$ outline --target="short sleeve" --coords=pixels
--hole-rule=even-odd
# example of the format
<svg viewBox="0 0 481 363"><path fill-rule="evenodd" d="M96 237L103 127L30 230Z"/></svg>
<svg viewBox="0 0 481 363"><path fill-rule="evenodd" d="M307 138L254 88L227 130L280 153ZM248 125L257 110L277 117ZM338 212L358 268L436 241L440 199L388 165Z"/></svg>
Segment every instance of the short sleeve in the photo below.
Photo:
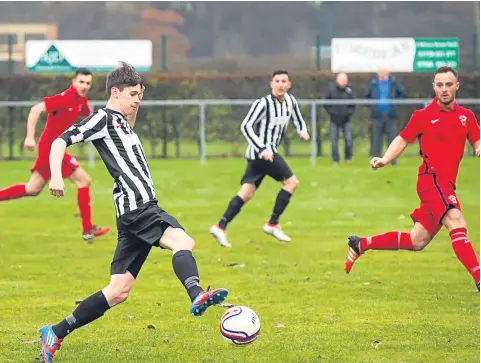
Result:
<svg viewBox="0 0 481 363"><path fill-rule="evenodd" d="M89 142L101 139L105 137L108 133L107 128L107 116L103 111L98 111L80 122L75 124L62 134L60 138L64 140L68 146L81 142Z"/></svg>
<svg viewBox="0 0 481 363"><path fill-rule="evenodd" d="M59 108L67 106L69 102L69 100L68 96L63 93L61 93L53 96L47 97L45 97L43 101L47 112L50 113L54 111L59 109Z"/></svg>
<svg viewBox="0 0 481 363"><path fill-rule="evenodd" d="M421 111L417 111L413 112L410 119L404 129L400 132L399 136L400 136L404 139L410 143L413 143L416 139L421 133Z"/></svg>
<svg viewBox="0 0 481 363"><path fill-rule="evenodd" d="M468 127L468 134L467 138L471 145L473 145L478 141L480 140L480 128L475 116L473 112L469 112L468 117L467 123Z"/></svg>

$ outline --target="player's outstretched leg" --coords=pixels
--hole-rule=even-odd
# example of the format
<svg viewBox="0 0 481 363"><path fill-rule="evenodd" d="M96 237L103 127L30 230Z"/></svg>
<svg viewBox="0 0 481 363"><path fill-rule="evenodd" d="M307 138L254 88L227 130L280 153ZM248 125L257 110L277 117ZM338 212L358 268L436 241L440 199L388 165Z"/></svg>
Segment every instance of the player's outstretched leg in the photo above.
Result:
<svg viewBox="0 0 481 363"><path fill-rule="evenodd" d="M430 239L431 239L429 235L422 232L415 232L424 227L417 223L411 233L401 232L388 232L383 234L370 237L362 237L355 235L350 235L348 238L348 250L345 262L345 272L349 274L355 261L367 250L419 250L429 243ZM411 236L414 232L416 236L424 236L422 240L420 237L416 244L416 249Z"/></svg>
<svg viewBox="0 0 481 363"><path fill-rule="evenodd" d="M361 253L359 248L359 244L362 238L356 235L350 235L348 238L348 250L345 262L345 271L348 275L349 274L355 261L360 257Z"/></svg>
<svg viewBox="0 0 481 363"><path fill-rule="evenodd" d="M40 354L44 363L48 363L52 362L55 352L59 349L64 338L75 330L80 328L102 317L107 310L125 301L128 297L133 285L135 278L128 270L127 272L112 275L108 286L83 300L71 314L57 324L52 326L45 326L40 329L41 339L41 347Z"/></svg>
<svg viewBox="0 0 481 363"><path fill-rule="evenodd" d="M21 198L25 196L27 196L26 185L27 184L17 184L4 188L5 189L0 189L0 201L4 201L8 200Z"/></svg>
<svg viewBox="0 0 481 363"><path fill-rule="evenodd" d="M467 236L467 224L461 211L457 208L453 208L448 210L442 221L443 225L448 229L452 244L452 247L459 261L461 262L472 277L479 292L480 284L480 265L475 251Z"/></svg>
<svg viewBox="0 0 481 363"><path fill-rule="evenodd" d="M41 346L40 355L43 363L49 363L53 362L54 355L57 350L59 350L62 342L62 340L57 337L53 331L51 326L47 325L39 329L40 335L40 342Z"/></svg>
<svg viewBox="0 0 481 363"><path fill-rule="evenodd" d="M237 195L232 198L227 207L227 208L219 222L209 228L209 233L216 239L220 246L225 247L232 247L230 243L228 242L227 237L226 229L229 223L234 219L236 215L240 213L241 209L245 203L251 199L255 193L256 189L256 185L251 183L243 183L240 191Z"/></svg>
<svg viewBox="0 0 481 363"><path fill-rule="evenodd" d="M300 181L293 175L282 182L283 187L279 192L276 198L275 204L270 219L264 225L263 229L265 233L271 235L280 241L287 242L291 241L291 238L283 232L279 223L280 216L282 215L289 203L291 198L298 186Z"/></svg>
<svg viewBox="0 0 481 363"><path fill-rule="evenodd" d="M227 290L223 288L203 290L200 285L200 281L197 264L192 252L194 245L194 241L187 235L183 229L179 228L168 227L163 234L160 240L160 245L173 251L172 262L173 270L180 281L185 288L192 302L190 312L193 316L201 316L206 311L208 307L222 303L226 298L228 294Z"/></svg>
<svg viewBox="0 0 481 363"><path fill-rule="evenodd" d="M4 201L9 200L16 199L28 196L37 196L43 189L46 184L45 178L41 176L40 173L34 170L31 176L29 181L25 184L17 184L0 190L0 201Z"/></svg>
<svg viewBox="0 0 481 363"><path fill-rule="evenodd" d="M76 329L88 324L101 317L111 307L125 300L117 299L119 301L112 301L110 306L104 293L109 287L92 295L83 300L73 312L73 313L54 326L46 325L40 329L40 355L42 358L42 362L47 363L53 362L55 352L60 349L60 345L65 337Z"/></svg>
<svg viewBox="0 0 481 363"><path fill-rule="evenodd" d="M91 178L81 167L77 167L69 178L74 183L75 183L78 189L77 194L77 199L82 225L82 237L86 242L92 243L94 238L102 236L106 234L111 230L111 226L98 227L92 223L91 201L90 192L90 188Z"/></svg>
<svg viewBox="0 0 481 363"><path fill-rule="evenodd" d="M220 246L225 247L232 247L229 241L228 243L226 230L227 226L234 218L240 211L245 202L239 195L235 195L229 203L226 210L223 215L219 222L214 225L209 229L209 233L216 239Z"/></svg>

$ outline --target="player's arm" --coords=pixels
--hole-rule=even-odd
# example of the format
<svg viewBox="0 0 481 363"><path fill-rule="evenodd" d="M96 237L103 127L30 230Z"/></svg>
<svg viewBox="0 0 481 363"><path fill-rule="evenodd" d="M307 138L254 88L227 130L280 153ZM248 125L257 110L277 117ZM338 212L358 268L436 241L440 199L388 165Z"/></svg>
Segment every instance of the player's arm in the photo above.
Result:
<svg viewBox="0 0 481 363"><path fill-rule="evenodd" d="M374 170L384 166L391 162L395 159L402 155L409 142L402 137L398 135L391 143L385 153L383 157L381 158L376 157L371 160L371 166Z"/></svg>
<svg viewBox="0 0 481 363"><path fill-rule="evenodd" d="M309 133L307 131L307 127L305 122L301 114L298 103L294 96L290 95L292 101L293 107L293 112L292 119L297 131L297 132L301 138L301 139L306 141L310 139Z"/></svg>
<svg viewBox="0 0 481 363"><path fill-rule="evenodd" d="M69 107L69 99L64 93L60 93L50 97L45 97L43 101L33 106L30 111L27 120L27 135L24 143L24 147L29 150L33 150L36 146L35 137L35 131L36 125L40 116L42 112L46 112L51 113L61 108L65 107Z"/></svg>
<svg viewBox="0 0 481 363"><path fill-rule="evenodd" d="M52 143L49 158L51 173L51 178L49 187L49 191L53 196L60 197L64 195L64 186L62 174L62 161L67 147L80 142L89 142L103 138L108 134L107 127L107 115L103 112L98 112L71 127Z"/></svg>
<svg viewBox="0 0 481 363"><path fill-rule="evenodd" d="M266 103L264 97L255 101L251 107L247 115L244 119L242 123L240 128L244 136L248 142L257 152L261 152L265 150L266 146L262 140L258 136L254 131L254 127L266 114Z"/></svg>
<svg viewBox="0 0 481 363"><path fill-rule="evenodd" d="M44 102L40 102L32 107L28 115L27 122L27 134L24 143L24 148L28 150L32 150L36 147L35 134L36 125L40 116L42 112L46 112L46 107Z"/></svg>
<svg viewBox="0 0 481 363"><path fill-rule="evenodd" d="M467 137L474 150L476 156L480 157L480 128L478 124L475 116L473 112L468 119L468 133Z"/></svg>
<svg viewBox="0 0 481 363"><path fill-rule="evenodd" d="M408 144L414 142L421 132L421 117L420 111L415 111L412 115L407 125L400 133L391 143L382 158L376 157L372 158L371 163L371 168L375 170L384 166L388 164L400 156L401 156Z"/></svg>

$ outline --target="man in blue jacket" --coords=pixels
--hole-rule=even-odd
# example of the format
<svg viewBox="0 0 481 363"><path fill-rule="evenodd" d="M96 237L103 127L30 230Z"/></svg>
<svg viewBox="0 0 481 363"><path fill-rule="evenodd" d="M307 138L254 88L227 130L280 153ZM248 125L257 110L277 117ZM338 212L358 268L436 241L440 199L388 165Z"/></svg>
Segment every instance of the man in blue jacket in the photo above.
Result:
<svg viewBox="0 0 481 363"><path fill-rule="evenodd" d="M383 136L385 135L387 146L391 143L393 139L397 136L398 106L382 102L375 105L371 105L372 128L371 147L371 157L381 157L383 153ZM373 78L368 88L366 98L371 99L387 100L392 99L400 99L405 97L405 91L401 84L394 76L390 75L388 69L382 68L377 72L377 77ZM393 160L391 165L396 165L397 161Z"/></svg>

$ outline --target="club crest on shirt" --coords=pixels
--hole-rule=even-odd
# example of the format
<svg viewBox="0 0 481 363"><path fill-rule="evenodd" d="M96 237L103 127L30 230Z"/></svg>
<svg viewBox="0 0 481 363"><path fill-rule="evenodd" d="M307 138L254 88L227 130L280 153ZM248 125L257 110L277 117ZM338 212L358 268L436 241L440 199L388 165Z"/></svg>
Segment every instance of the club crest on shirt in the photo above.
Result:
<svg viewBox="0 0 481 363"><path fill-rule="evenodd" d="M462 125L465 126L466 124L467 117L465 115L461 115L460 117L459 115L459 120L460 120Z"/></svg>

